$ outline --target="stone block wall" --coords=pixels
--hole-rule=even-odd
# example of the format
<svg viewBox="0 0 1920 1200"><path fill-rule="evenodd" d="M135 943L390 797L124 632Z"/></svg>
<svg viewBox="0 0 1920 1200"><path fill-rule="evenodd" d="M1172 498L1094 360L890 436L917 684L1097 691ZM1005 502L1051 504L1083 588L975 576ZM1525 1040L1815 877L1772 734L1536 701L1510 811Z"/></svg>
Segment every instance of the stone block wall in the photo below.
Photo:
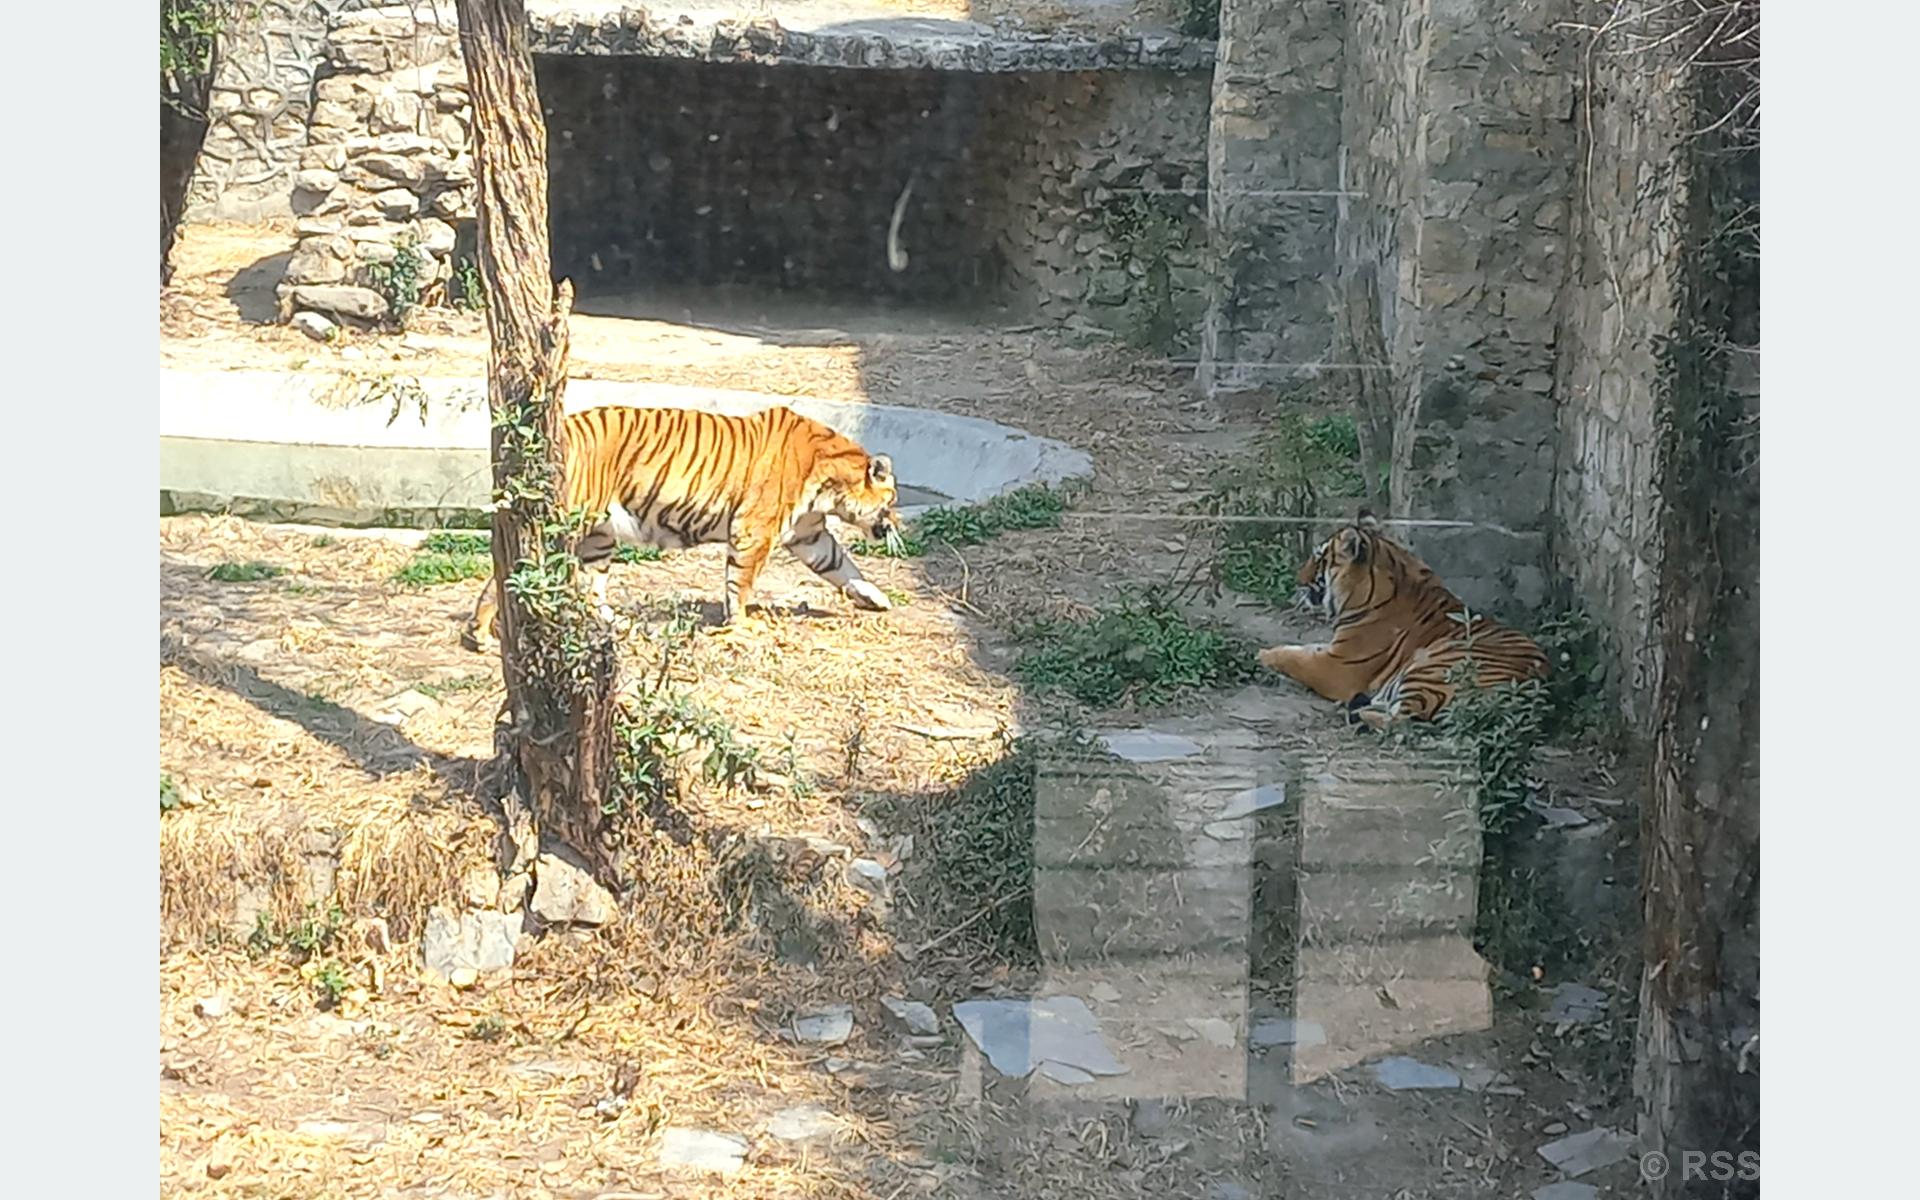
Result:
<svg viewBox="0 0 1920 1200"><path fill-rule="evenodd" d="M216 220L253 221L288 215L292 176L306 144L314 79L322 60L329 18L352 0L271 0L243 10L221 43L221 58L210 90L208 128L187 193L183 220L197 222Z"/></svg>
<svg viewBox="0 0 1920 1200"><path fill-rule="evenodd" d="M1669 72L1647 76L1606 55L1595 55L1591 104L1591 142L1575 172L1568 224L1574 263L1561 314L1555 390L1559 400L1553 515L1553 559L1557 571L1606 630L1614 648L1626 717L1644 725L1661 670L1654 612L1661 552L1657 487L1659 339L1674 330L1678 319L1679 265L1675 231L1681 227L1687 185L1677 166L1683 101Z"/></svg>
<svg viewBox="0 0 1920 1200"><path fill-rule="evenodd" d="M1564 2L1511 6L1487 0L1347 0L1341 112L1348 192L1338 209L1337 260L1342 287L1332 303L1344 306L1354 286L1370 289L1386 361L1372 364L1343 337L1339 357L1356 360L1353 369L1382 372L1388 394L1420 396L1420 425L1405 515L1477 522L1471 530L1415 530L1410 541L1470 607L1516 617L1546 601L1550 590L1547 547L1554 447L1555 304L1565 275L1568 190L1576 140L1572 119L1573 83L1563 34Z"/></svg>
<svg viewBox="0 0 1920 1200"><path fill-rule="evenodd" d="M1344 5L1337 0L1222 0L1208 140L1208 271L1212 287L1202 335L1200 384L1210 392L1251 391L1315 373L1299 365L1329 362L1332 343L1331 295L1341 139L1341 89L1345 46Z"/></svg>

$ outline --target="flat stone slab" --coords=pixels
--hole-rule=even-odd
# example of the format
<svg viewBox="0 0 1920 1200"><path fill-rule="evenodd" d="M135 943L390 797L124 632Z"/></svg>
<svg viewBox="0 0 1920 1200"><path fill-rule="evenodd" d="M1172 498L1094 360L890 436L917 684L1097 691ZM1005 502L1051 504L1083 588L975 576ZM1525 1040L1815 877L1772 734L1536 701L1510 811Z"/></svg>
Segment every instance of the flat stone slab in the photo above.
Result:
<svg viewBox="0 0 1920 1200"><path fill-rule="evenodd" d="M516 940L523 927L522 914L476 911L456 914L447 908L436 906L430 910L421 941L424 962L429 971L443 978L450 978L456 970L471 970L479 974L511 968L515 957Z"/></svg>
<svg viewBox="0 0 1920 1200"><path fill-rule="evenodd" d="M999 1074L1022 1079L1047 1063L1069 1070L1046 1072L1058 1082L1087 1082L1095 1075L1122 1075L1127 1070L1112 1054L1100 1032L1098 1020L1084 1002L1072 996L1054 996L1037 999L997 999L964 1001L954 1005L954 1017Z"/></svg>
<svg viewBox="0 0 1920 1200"><path fill-rule="evenodd" d="M854 1027L854 1019L851 1007L846 1005L836 1005L797 1017L792 1024L792 1035L795 1040L805 1043L832 1046L842 1044L850 1037Z"/></svg>
<svg viewBox="0 0 1920 1200"><path fill-rule="evenodd" d="M885 998L882 1002L884 1007L913 1034L924 1036L940 1034L940 1022L937 1014L932 1007L922 1002L896 998Z"/></svg>
<svg viewBox="0 0 1920 1200"><path fill-rule="evenodd" d="M835 1119L828 1110L818 1105L809 1104L790 1107L775 1113L767 1122L765 1130L768 1135L783 1141L802 1141L831 1134L837 1126Z"/></svg>
<svg viewBox="0 0 1920 1200"><path fill-rule="evenodd" d="M1629 1156L1635 1143L1630 1135L1605 1127L1598 1127L1542 1145L1537 1151L1540 1155L1566 1175L1575 1178L1624 1160Z"/></svg>
<svg viewBox="0 0 1920 1200"><path fill-rule="evenodd" d="M1557 1024L1586 1024L1599 1020L1605 1013L1608 1003L1608 996L1598 989L1575 983L1563 983L1552 989L1546 1019Z"/></svg>
<svg viewBox="0 0 1920 1200"><path fill-rule="evenodd" d="M664 1166L688 1168L717 1173L733 1173L741 1169L748 1146L745 1139L732 1135L692 1128L670 1127L662 1131L659 1149L659 1162Z"/></svg>

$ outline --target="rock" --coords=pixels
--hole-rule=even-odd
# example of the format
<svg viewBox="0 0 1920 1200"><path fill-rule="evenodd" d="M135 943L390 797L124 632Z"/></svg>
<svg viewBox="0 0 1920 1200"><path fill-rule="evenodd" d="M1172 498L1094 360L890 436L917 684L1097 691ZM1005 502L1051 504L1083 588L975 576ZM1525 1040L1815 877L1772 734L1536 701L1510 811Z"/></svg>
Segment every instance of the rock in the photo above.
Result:
<svg viewBox="0 0 1920 1200"><path fill-rule="evenodd" d="M847 882L870 891L879 892L884 889L887 881L888 873L885 866L875 860L866 858L856 858L849 863L846 870Z"/></svg>
<svg viewBox="0 0 1920 1200"><path fill-rule="evenodd" d="M937 1014L929 1005L921 1002L895 998L885 998L882 1002L888 1011L905 1026L910 1033L921 1035L937 1035L940 1031L940 1024Z"/></svg>
<svg viewBox="0 0 1920 1200"><path fill-rule="evenodd" d="M1553 1122L1543 1127L1542 1132L1550 1136L1565 1134L1568 1130L1568 1125L1563 1122Z"/></svg>
<svg viewBox="0 0 1920 1200"><path fill-rule="evenodd" d="M1561 807L1545 806L1534 810L1541 818L1544 824L1551 828L1576 828L1589 824L1589 818L1575 809Z"/></svg>
<svg viewBox="0 0 1920 1200"><path fill-rule="evenodd" d="M538 857L534 870L535 888L531 903L532 913L542 921L551 925L598 925L610 923L618 914L617 904L611 894L581 866L551 852Z"/></svg>
<svg viewBox="0 0 1920 1200"><path fill-rule="evenodd" d="M308 237L301 242L289 260L285 273L285 282L297 285L314 285L337 284L345 280L349 273L349 259L352 244L343 238L329 237Z"/></svg>
<svg viewBox="0 0 1920 1200"><path fill-rule="evenodd" d="M476 866L463 873L461 885L463 895L469 907L477 909L493 909L498 902L501 889L500 878L492 867Z"/></svg>
<svg viewBox="0 0 1920 1200"><path fill-rule="evenodd" d="M435 906L430 910L422 939L423 958L429 971L449 980L458 969L469 968L477 973L508 969L513 963L522 922L519 914L488 912L468 912L456 915L445 907Z"/></svg>
<svg viewBox="0 0 1920 1200"><path fill-rule="evenodd" d="M1458 1071L1464 1088L1469 1091L1478 1092L1483 1091L1497 1083L1504 1082L1507 1076L1491 1067L1475 1065L1459 1067Z"/></svg>
<svg viewBox="0 0 1920 1200"><path fill-rule="evenodd" d="M414 717L441 708L440 702L414 689L409 688L387 699L370 716L374 721L391 726L400 726Z"/></svg>
<svg viewBox="0 0 1920 1200"><path fill-rule="evenodd" d="M370 322L384 320L390 309L387 300L372 289L354 286L334 286L300 285L292 288L291 299L295 309L315 310L338 317L346 317Z"/></svg>
<svg viewBox="0 0 1920 1200"><path fill-rule="evenodd" d="M844 1043L850 1036L854 1027L854 1019L851 1007L847 1005L835 1005L797 1018L793 1023L792 1035L796 1041L812 1044L834 1046Z"/></svg>
<svg viewBox="0 0 1920 1200"><path fill-rule="evenodd" d="M1374 1064L1373 1072L1377 1081L1391 1090L1448 1089L1461 1087L1461 1079L1456 1073L1446 1068L1434 1066L1406 1056L1395 1056Z"/></svg>
<svg viewBox="0 0 1920 1200"><path fill-rule="evenodd" d="M294 327L316 341L327 342L334 336L337 326L323 315L308 310L295 313L291 322Z"/></svg>
<svg viewBox="0 0 1920 1200"><path fill-rule="evenodd" d="M226 997L217 994L199 999L194 1006L195 1013L205 1019L216 1020L226 1016L231 1011L230 1004Z"/></svg>
<svg viewBox="0 0 1920 1200"><path fill-rule="evenodd" d="M522 871L509 876L501 882L496 904L501 911L511 913L520 911L527 899L532 881L529 873Z"/></svg>
<svg viewBox="0 0 1920 1200"><path fill-rule="evenodd" d="M1103 731L1099 736L1102 743L1109 752L1125 760L1136 763L1162 761L1186 758L1199 754L1203 747L1186 737L1143 729Z"/></svg>
<svg viewBox="0 0 1920 1200"><path fill-rule="evenodd" d="M962 1001L954 1006L953 1015L998 1073L1013 1078L1025 1077L1048 1062L1090 1075L1117 1075L1127 1073L1104 1042L1094 1015L1081 1000L1068 995L1035 999L998 999Z"/></svg>
<svg viewBox="0 0 1920 1200"><path fill-rule="evenodd" d="M1587 1024L1598 1020L1604 1015L1608 1002L1607 994L1597 989L1576 983L1563 983L1553 988L1546 1019L1557 1024Z"/></svg>
<svg viewBox="0 0 1920 1200"><path fill-rule="evenodd" d="M1532 1200L1597 1200L1598 1190L1592 1185L1568 1181L1560 1181L1536 1189L1530 1193Z"/></svg>
<svg viewBox="0 0 1920 1200"><path fill-rule="evenodd" d="M837 1124L829 1111L819 1105L807 1104L783 1109L770 1117L764 1129L768 1135L783 1141L801 1141L830 1134L835 1130Z"/></svg>
<svg viewBox="0 0 1920 1200"><path fill-rule="evenodd" d="M748 1142L736 1136L697 1129L670 1127L662 1130L659 1151L659 1161L663 1166L688 1168L720 1173L731 1173L741 1170Z"/></svg>
<svg viewBox="0 0 1920 1200"><path fill-rule="evenodd" d="M387 219L400 220L412 217L419 210L419 200L416 194L407 188L391 188L376 193L373 200Z"/></svg>
<svg viewBox="0 0 1920 1200"><path fill-rule="evenodd" d="M419 223L420 244L428 251L441 257L450 257L456 245L456 232L450 224L436 218L429 217L422 219Z"/></svg>
<svg viewBox="0 0 1920 1200"><path fill-rule="evenodd" d="M464 990L472 987L478 982L478 972L470 967L459 967L450 972L447 977L450 985L457 989Z"/></svg>
<svg viewBox="0 0 1920 1200"><path fill-rule="evenodd" d="M1583 1133L1559 1139L1539 1147L1538 1153L1567 1176L1575 1178L1623 1160L1629 1155L1634 1143L1630 1136L1606 1127L1597 1127Z"/></svg>
<svg viewBox="0 0 1920 1200"><path fill-rule="evenodd" d="M318 168L297 171L293 177L293 187L295 191L324 195L332 191L339 181L338 175L335 171Z"/></svg>
<svg viewBox="0 0 1920 1200"><path fill-rule="evenodd" d="M1250 1042L1255 1048L1282 1045L1322 1045L1326 1043L1326 1035L1323 1027L1317 1022L1287 1018L1274 1018L1255 1022L1250 1033Z"/></svg>

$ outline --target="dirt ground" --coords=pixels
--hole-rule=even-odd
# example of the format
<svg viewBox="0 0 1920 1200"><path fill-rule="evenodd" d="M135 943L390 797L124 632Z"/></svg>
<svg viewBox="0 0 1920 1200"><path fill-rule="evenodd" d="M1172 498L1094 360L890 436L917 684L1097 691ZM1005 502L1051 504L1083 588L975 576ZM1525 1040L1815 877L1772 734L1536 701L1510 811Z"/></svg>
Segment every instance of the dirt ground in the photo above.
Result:
<svg viewBox="0 0 1920 1200"><path fill-rule="evenodd" d="M907 1038L880 1001L1026 994L1033 972L932 921L925 855L906 836L952 805L964 781L1005 754L1005 737L1054 722L1069 705L1023 691L1009 676L1015 630L1031 619L1079 612L1124 590L1186 577L1206 550L1199 530L1176 520L1216 465L1252 432L1193 395L1185 373L1032 329L870 311L758 310L710 297L584 300L572 326L574 374L935 407L1013 424L1087 450L1096 476L1061 526L862 569L905 601L888 614L855 612L792 562L776 563L761 586L779 613L744 639L693 636L668 648L658 624L636 619L622 661L715 709L770 767L754 787L689 786L676 817L705 835L683 845L664 832L633 914L601 931L524 935L512 969L460 990L423 971L417 941L431 905L461 906L491 874L502 817L485 784L500 693L497 663L457 644L477 583L412 588L394 580L418 537L257 525L227 516L161 519L161 768L183 800L162 818L162 1193L234 1196L849 1196L1231 1196L1287 1193L1289 1136L1331 1122L1390 1141L1353 1195L1512 1197L1555 1177L1533 1150L1552 1130L1627 1119L1583 1071L1573 1044L1526 1012L1501 1010L1491 1030L1448 1041L1446 1053L1504 1069L1504 1091L1387 1092L1356 1071L1312 1089L1253 1090L1238 1103L1054 1107L1045 1128L981 1102L980 1064L950 1020L938 1041ZM485 324L473 313L425 312L407 334L358 335L325 346L273 321L273 287L291 229L186 228L161 305L163 365L474 376L485 370ZM1155 718L1249 706L1305 750L1336 756L1352 736L1332 713L1276 684L1188 696ZM625 612L715 605L722 577L717 548L615 568L613 594ZM712 1130L744 1138L744 1166L730 1174L692 1174L659 1162L665 1130ZM792 1040L794 1018L832 1002L853 1006L854 1033L832 1047ZM1618 785L1586 761L1558 764L1555 793L1617 806ZM1251 636L1310 637L1298 618L1230 602L1221 612ZM825 1111L815 1137L781 1137L775 1115L812 1104ZM876 889L846 872L854 854L882 863L890 878ZM272 577L220 583L216 566L267 563ZM1139 713L1073 711L1086 723L1133 725ZM1624 1163L1586 1179L1624 1190L1633 1176ZM321 943L302 965L289 928ZM341 898L337 919L309 906L330 891Z"/></svg>

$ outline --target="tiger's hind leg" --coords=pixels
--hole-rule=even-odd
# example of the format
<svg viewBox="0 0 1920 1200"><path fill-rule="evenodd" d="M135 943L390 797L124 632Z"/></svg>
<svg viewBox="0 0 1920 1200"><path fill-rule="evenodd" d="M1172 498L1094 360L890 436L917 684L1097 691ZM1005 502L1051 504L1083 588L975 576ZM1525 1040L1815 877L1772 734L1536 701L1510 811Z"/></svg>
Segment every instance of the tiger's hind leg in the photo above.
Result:
<svg viewBox="0 0 1920 1200"><path fill-rule="evenodd" d="M787 548L804 564L861 607L875 611L888 611L892 606L884 592L862 576L852 558L822 524L816 529L798 532L787 543Z"/></svg>
<svg viewBox="0 0 1920 1200"><path fill-rule="evenodd" d="M610 623L614 621L615 614L607 599L607 591L613 555L617 546L615 532L607 522L602 522L582 537L576 545L575 554L584 569L591 573L590 584L593 602L601 619Z"/></svg>
<svg viewBox="0 0 1920 1200"><path fill-rule="evenodd" d="M498 618L499 594L496 579L490 574L477 596L474 609L461 635L461 644L467 650L478 653L493 653L498 651Z"/></svg>

